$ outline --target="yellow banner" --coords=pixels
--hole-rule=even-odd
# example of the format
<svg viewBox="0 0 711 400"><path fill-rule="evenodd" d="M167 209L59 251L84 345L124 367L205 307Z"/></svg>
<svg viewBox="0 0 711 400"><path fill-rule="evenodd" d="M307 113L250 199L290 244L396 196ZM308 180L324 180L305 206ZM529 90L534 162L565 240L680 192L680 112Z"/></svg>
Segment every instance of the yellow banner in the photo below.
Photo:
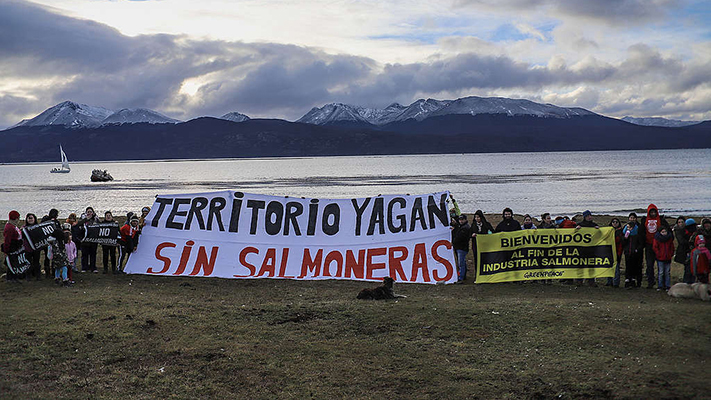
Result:
<svg viewBox="0 0 711 400"><path fill-rule="evenodd" d="M615 248L614 230L610 226L601 228L555 229L524 230L512 232L505 232L487 235L477 235L477 276L476 283L488 283L548 279L572 279L613 277L617 260Z"/></svg>

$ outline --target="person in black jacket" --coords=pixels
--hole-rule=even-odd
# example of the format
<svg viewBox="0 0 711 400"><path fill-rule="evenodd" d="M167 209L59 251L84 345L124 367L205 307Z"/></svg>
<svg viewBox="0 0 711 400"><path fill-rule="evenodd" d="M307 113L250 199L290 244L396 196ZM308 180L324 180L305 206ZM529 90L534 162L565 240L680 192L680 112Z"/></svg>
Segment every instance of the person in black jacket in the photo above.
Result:
<svg viewBox="0 0 711 400"><path fill-rule="evenodd" d="M472 245L471 245L473 254L474 264L472 271L473 271L475 277L476 277L477 267L477 244L476 239L477 235L481 235L490 234L494 233L494 229L490 223L489 223L481 210L477 210L474 215L474 219L471 225L471 239Z"/></svg>
<svg viewBox="0 0 711 400"><path fill-rule="evenodd" d="M48 247L46 247L41 250L45 255L43 263L45 274L45 278L54 278L54 272L52 266L48 257ZM48 214L44 216L41 220L42 223L51 220L56 221L60 212L56 209L51 209Z"/></svg>
<svg viewBox="0 0 711 400"><path fill-rule="evenodd" d="M508 207L503 210L502 217L503 215L503 220L498 224L496 228L496 232L511 232L521 230L521 226L519 222L513 219L513 211Z"/></svg>
<svg viewBox="0 0 711 400"><path fill-rule="evenodd" d="M623 237L622 241L626 264L625 271L625 288L629 288L640 287L642 282L642 270L644 243L644 233L636 221L636 213L633 217L631 213L629 221L623 230Z"/></svg>
<svg viewBox="0 0 711 400"><path fill-rule="evenodd" d="M34 250L27 249L26 252L28 261L30 262L30 266L27 272L27 281L32 277L39 281L41 278L42 271L40 265L41 249ZM30 227L39 223L36 215L32 213L26 214L24 227Z"/></svg>
<svg viewBox="0 0 711 400"><path fill-rule="evenodd" d="M459 274L458 279L458 283L462 283L466 278L467 269L466 256L468 252L471 233L471 229L468 223L467 215L461 214L458 218L458 226L455 227L453 233L453 247L457 256L458 272Z"/></svg>

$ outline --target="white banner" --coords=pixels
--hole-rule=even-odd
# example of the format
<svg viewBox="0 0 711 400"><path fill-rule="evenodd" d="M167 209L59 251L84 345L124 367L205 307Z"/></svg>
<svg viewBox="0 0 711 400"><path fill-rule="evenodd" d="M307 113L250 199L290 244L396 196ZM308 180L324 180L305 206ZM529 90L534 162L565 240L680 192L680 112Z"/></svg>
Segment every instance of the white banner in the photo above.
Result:
<svg viewBox="0 0 711 400"><path fill-rule="evenodd" d="M202 276L228 278L276 278L309 280L322 279L338 279L380 281L388 275L399 282L427 283L455 282L457 278L451 242L447 201L448 191L426 195L404 196L392 195L353 199L311 199L269 196L229 191L207 193L157 196L140 238L137 251L132 254L125 269L126 273L174 276Z"/></svg>

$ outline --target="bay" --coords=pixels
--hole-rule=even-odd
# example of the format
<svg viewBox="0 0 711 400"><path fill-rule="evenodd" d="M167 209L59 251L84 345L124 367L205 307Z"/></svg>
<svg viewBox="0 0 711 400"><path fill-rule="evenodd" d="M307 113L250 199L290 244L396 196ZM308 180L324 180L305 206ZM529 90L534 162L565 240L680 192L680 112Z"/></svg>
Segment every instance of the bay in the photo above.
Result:
<svg viewBox="0 0 711 400"><path fill-rule="evenodd" d="M158 161L74 162L70 174L50 174L48 170L57 165L45 163L0 165L0 218L5 219L10 210L17 209L23 216L29 211L44 216L50 208L58 208L62 217L73 211L79 214L90 205L101 215L108 209L118 215L152 204L156 194L196 193L228 189L282 196L330 198L366 197L381 194L421 194L450 189L463 211L470 212L480 209L488 213L499 213L505 207L510 207L518 214L528 213L537 216L544 212L571 215L589 209L594 213L623 215L634 209L646 209L648 204L655 203L666 215L711 216L711 149L682 150L522 153L375 156ZM113 182L93 183L88 179L95 168L108 170L115 178Z"/></svg>

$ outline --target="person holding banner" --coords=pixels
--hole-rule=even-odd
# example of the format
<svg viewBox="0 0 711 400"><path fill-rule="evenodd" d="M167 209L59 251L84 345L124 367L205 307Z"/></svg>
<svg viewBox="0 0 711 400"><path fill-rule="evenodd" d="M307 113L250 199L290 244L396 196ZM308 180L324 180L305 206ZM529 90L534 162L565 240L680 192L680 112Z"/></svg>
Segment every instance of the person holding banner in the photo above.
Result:
<svg viewBox="0 0 711 400"><path fill-rule="evenodd" d="M150 207L146 206L144 206L141 211L141 215L139 218L139 230L143 230L142 229L146 224L146 218L147 216L150 212Z"/></svg>
<svg viewBox="0 0 711 400"><path fill-rule="evenodd" d="M138 237L139 217L130 212L131 215L128 221L128 224L126 224L120 228L120 233L121 235L119 240L120 246L119 250L120 254L118 268L119 272L123 271L125 257L127 263L131 253L135 251L137 245Z"/></svg>
<svg viewBox="0 0 711 400"><path fill-rule="evenodd" d="M102 244L103 271L104 275L108 273L109 263L110 261L112 271L115 275L117 273L116 266L116 246L104 245ZM114 223L113 217L111 211L106 211L103 223Z"/></svg>
<svg viewBox="0 0 711 400"><path fill-rule="evenodd" d="M477 235L494 234L494 229L490 223L487 220L482 210L477 210L474 214L474 220L471 226L472 249L474 257L474 264L472 270L476 279L477 263L476 265L477 245Z"/></svg>
<svg viewBox="0 0 711 400"><path fill-rule="evenodd" d="M48 249L49 248L45 247L41 250L45 253L45 256L43 264L46 278L49 278L54 275L53 270L52 272L50 260L48 256ZM48 221L56 221L60 212L54 208L49 211L48 215L44 216L41 220L41 224Z"/></svg>
<svg viewBox="0 0 711 400"><path fill-rule="evenodd" d="M98 273L96 265L96 255L98 246L94 243L85 243L83 242L81 246L81 254L82 272L91 271ZM85 217L78 223L84 227L99 223L98 219L93 208L94 207L87 207L85 213Z"/></svg>
<svg viewBox="0 0 711 400"><path fill-rule="evenodd" d="M538 226L538 229L549 229L554 228L556 227L550 215L550 213L545 213L541 214L541 222Z"/></svg>
<svg viewBox="0 0 711 400"><path fill-rule="evenodd" d="M41 250L32 250L29 246L25 246L25 248L28 260L30 263L30 267L27 273L27 281L33 276L37 281L41 280L41 273L42 275L40 264ZM36 225L39 223L35 214L31 213L27 213L25 219L25 223L23 229Z"/></svg>
<svg viewBox="0 0 711 400"><path fill-rule="evenodd" d="M457 256L458 274L458 279L457 283L463 283L466 278L467 269L466 258L469 247L469 242L471 235L471 229L466 215L462 214L458 216L458 226L454 228L454 232L453 247Z"/></svg>
<svg viewBox="0 0 711 400"><path fill-rule="evenodd" d="M524 222L522 225L522 229L524 230L533 229L537 229L537 228L534 224L532 218L529 214L525 214L524 217Z"/></svg>
<svg viewBox="0 0 711 400"><path fill-rule="evenodd" d="M4 240L2 247L2 253L9 254L21 248L22 246L22 242L20 229L18 228L20 215L18 211L13 210L9 212L8 221L3 230ZM20 283L18 274L16 275L10 265L7 265L6 281L10 283Z"/></svg>
<svg viewBox="0 0 711 400"><path fill-rule="evenodd" d="M615 248L617 256L617 263L615 269L615 277L607 277L607 282L605 286L610 286L614 288L619 288L620 280L620 268L623 251L622 239L623 235L623 228L619 219L615 217L611 221L609 225L614 229L615 235Z"/></svg>

